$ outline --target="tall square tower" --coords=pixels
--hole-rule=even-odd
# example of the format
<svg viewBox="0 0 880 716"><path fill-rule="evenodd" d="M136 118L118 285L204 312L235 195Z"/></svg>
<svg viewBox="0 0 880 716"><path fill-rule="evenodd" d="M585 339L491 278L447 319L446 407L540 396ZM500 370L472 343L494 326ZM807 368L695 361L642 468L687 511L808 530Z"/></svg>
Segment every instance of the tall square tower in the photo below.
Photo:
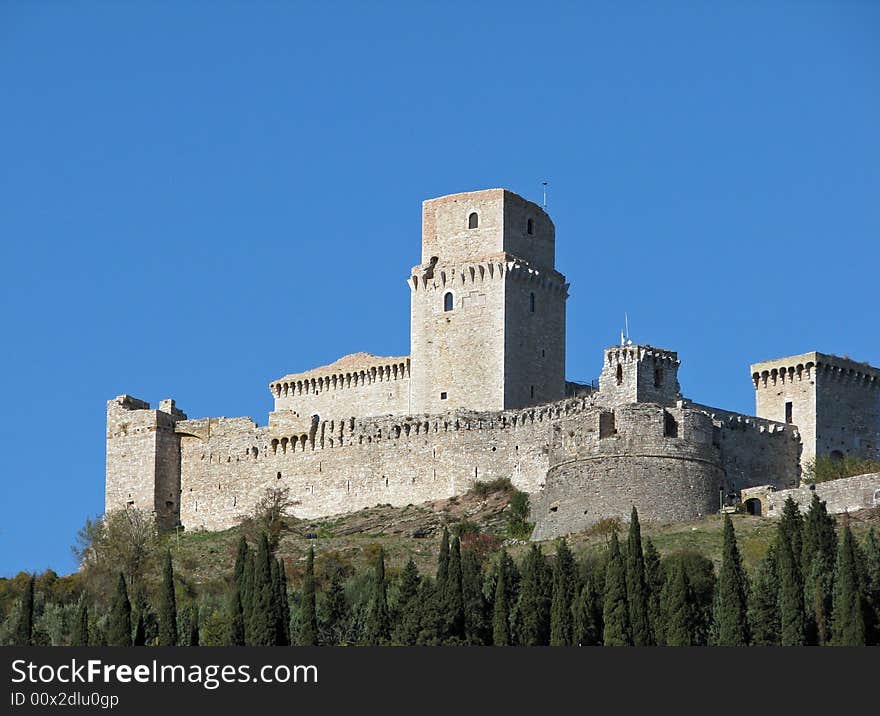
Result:
<svg viewBox="0 0 880 716"><path fill-rule="evenodd" d="M462 408L485 411L522 407L562 399L565 393L565 303L569 289L564 277L555 270L555 227L542 208L505 189L495 189L443 196L423 202L422 263L411 271L411 413L438 413Z"/></svg>
<svg viewBox="0 0 880 716"><path fill-rule="evenodd" d="M840 458L845 456L877 458L880 445L880 371L866 363L816 352L804 354L758 363L751 366L752 379L756 392L756 416L796 425L802 440L801 467L806 467L818 455Z"/></svg>

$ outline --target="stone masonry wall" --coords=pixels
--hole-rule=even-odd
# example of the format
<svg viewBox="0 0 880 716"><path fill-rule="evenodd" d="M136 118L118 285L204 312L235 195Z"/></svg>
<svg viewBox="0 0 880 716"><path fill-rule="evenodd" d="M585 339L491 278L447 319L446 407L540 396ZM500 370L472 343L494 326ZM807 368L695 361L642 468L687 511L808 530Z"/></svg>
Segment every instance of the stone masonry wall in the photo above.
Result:
<svg viewBox="0 0 880 716"><path fill-rule="evenodd" d="M812 490L810 485L792 489L775 491L759 488L745 492L742 499L756 498L761 500L763 516L778 517L782 515L783 505L788 497L792 497L803 513L808 508L814 493L818 495L821 500L826 502L828 511L833 514L856 511L861 509L880 506L880 472L817 483Z"/></svg>

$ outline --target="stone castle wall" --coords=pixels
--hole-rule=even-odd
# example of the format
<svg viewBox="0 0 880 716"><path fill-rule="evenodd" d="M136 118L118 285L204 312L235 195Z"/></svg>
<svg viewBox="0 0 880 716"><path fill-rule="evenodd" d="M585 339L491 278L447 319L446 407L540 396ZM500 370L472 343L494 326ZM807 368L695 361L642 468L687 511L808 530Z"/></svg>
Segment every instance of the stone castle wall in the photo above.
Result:
<svg viewBox="0 0 880 716"><path fill-rule="evenodd" d="M870 473L785 490L773 490L767 485L743 491L742 500L758 500L761 504L760 514L769 517L781 517L785 500L791 497L804 513L809 508L813 494L817 494L821 500L826 502L829 513L838 514L857 511L862 509L880 506L880 473Z"/></svg>
<svg viewBox="0 0 880 716"><path fill-rule="evenodd" d="M604 518L618 518L628 522L633 505L643 520L690 520L718 511L722 496L741 485L752 485L764 475L770 475L774 484L786 485L796 477L799 440L795 430L780 425L733 415L713 415L682 400L675 408L645 403L618 406L614 408L597 407L579 416L563 419L554 424L550 440L550 465L544 490L533 499L532 517L536 524L534 539L549 539L585 529Z"/></svg>

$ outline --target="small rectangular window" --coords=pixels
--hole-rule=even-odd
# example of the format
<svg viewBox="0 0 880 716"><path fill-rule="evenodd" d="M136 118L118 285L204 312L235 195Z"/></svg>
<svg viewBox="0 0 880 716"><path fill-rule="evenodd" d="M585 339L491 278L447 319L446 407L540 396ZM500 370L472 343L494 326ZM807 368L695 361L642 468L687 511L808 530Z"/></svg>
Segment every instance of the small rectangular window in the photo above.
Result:
<svg viewBox="0 0 880 716"><path fill-rule="evenodd" d="M530 388L530 397L533 398L535 397L535 390L534 385L531 385Z"/></svg>
<svg viewBox="0 0 880 716"><path fill-rule="evenodd" d="M440 399L442 400L446 400L447 398L447 391L446 393L445 391L440 393Z"/></svg>
<svg viewBox="0 0 880 716"><path fill-rule="evenodd" d="M789 401L785 403L785 423L793 423L793 403Z"/></svg>

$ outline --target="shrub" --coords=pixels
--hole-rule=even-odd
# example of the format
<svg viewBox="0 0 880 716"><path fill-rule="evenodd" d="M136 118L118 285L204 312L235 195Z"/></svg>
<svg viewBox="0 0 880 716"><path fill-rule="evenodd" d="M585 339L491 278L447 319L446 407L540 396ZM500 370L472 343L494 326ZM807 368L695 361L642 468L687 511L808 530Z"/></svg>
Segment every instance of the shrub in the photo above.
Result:
<svg viewBox="0 0 880 716"><path fill-rule="evenodd" d="M498 492L509 492L514 489L509 478L499 478L489 481L479 481L475 483L473 487L469 490L469 494L484 498L491 494Z"/></svg>
<svg viewBox="0 0 880 716"><path fill-rule="evenodd" d="M518 539L529 539L534 528L534 523L528 522L529 512L529 494L513 488L507 513L507 524L508 534L512 537Z"/></svg>
<svg viewBox="0 0 880 716"><path fill-rule="evenodd" d="M880 461L875 459L846 456L836 459L828 455L820 455L808 462L804 469L803 482L812 484L864 474L880 472Z"/></svg>
<svg viewBox="0 0 880 716"><path fill-rule="evenodd" d="M586 530L587 536L602 536L610 539L611 534L622 530L622 523L620 517L607 517L601 519Z"/></svg>

